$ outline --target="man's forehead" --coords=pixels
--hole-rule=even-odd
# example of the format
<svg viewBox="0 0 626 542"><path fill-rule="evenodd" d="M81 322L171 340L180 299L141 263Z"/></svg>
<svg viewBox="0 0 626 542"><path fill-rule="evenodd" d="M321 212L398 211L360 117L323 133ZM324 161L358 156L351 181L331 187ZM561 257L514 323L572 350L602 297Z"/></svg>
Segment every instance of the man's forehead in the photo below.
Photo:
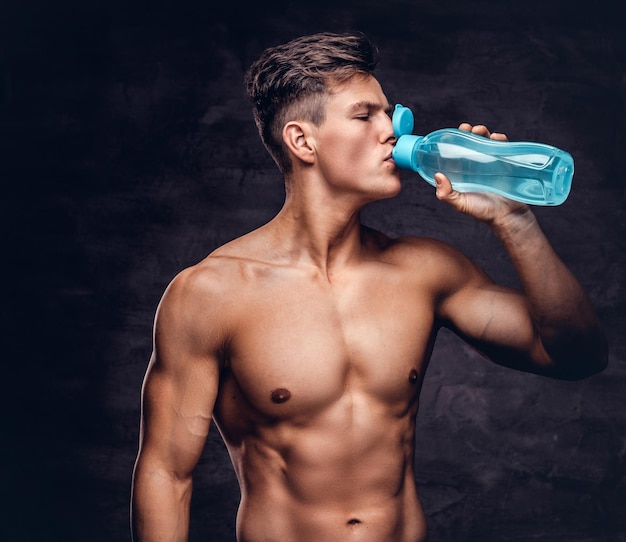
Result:
<svg viewBox="0 0 626 542"><path fill-rule="evenodd" d="M341 85L336 86L330 96L329 99L334 105L349 112L353 112L360 109L375 110L390 110L391 107L380 85L376 79L372 77L365 78L359 77L355 77Z"/></svg>

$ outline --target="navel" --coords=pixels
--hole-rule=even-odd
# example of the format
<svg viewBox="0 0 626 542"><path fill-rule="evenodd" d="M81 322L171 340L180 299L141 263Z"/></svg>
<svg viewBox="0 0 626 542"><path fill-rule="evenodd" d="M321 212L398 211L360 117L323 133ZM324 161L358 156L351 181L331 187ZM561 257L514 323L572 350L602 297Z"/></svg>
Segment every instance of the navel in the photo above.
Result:
<svg viewBox="0 0 626 542"><path fill-rule="evenodd" d="M349 525L356 525L362 523L361 520L360 520L356 518L352 518L346 523Z"/></svg>
<svg viewBox="0 0 626 542"><path fill-rule="evenodd" d="M280 404L285 402L289 400L291 396L291 392L285 388L277 388L271 392L271 398L272 402L276 404Z"/></svg>
<svg viewBox="0 0 626 542"><path fill-rule="evenodd" d="M418 381L418 372L414 369L410 372L408 380L412 385Z"/></svg>

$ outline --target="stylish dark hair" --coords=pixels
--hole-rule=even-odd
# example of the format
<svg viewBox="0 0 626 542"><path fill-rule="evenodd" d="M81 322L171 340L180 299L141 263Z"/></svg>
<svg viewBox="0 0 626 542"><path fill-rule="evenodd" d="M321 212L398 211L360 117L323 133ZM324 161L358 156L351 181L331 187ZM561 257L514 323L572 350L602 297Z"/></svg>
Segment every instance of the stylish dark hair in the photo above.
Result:
<svg viewBox="0 0 626 542"><path fill-rule="evenodd" d="M361 33L339 34L325 32L297 38L284 44L266 49L257 61L252 64L245 75L247 95L253 106L254 118L263 143L283 174L288 175L291 171L291 162L282 140L282 129L289 120L307 120L318 126L324 119L325 103L332 86L345 82L356 74L373 75L377 63L378 51L371 41Z"/></svg>

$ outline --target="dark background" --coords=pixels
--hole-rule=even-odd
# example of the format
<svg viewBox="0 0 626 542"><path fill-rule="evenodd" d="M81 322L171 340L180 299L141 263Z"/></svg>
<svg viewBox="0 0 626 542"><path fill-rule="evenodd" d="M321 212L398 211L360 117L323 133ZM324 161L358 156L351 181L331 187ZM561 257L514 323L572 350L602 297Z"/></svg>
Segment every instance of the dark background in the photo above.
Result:
<svg viewBox="0 0 626 542"><path fill-rule="evenodd" d="M265 222L281 207L282 181L258 139L243 92L242 73L263 48L305 33L359 29L371 35L382 51L380 79L389 98L414 108L419 133L468 121L506 132L511 139L543 141L571 151L577 162L573 190L565 205L535 210L556 249L586 287L606 327L611 349L610 366L603 374L578 383L557 382L496 367L479 358L452 335L441 333L425 383L418 425L417 477L434 541L626 541L625 283L625 142L626 42L619 2L511 1L344 1L255 3L182 1L1 1L0 6L0 152L2 259L2 393L0 539L8 541L127 541L130 477L137 446L140 386L150 352L152 319L162 291L177 271L202 259L211 249ZM364 221L391 234L410 233L436 236L460 247L501 283L517 285L506 256L486 228L439 205L429 184L409 173L400 197L368 207ZM231 541L239 490L223 445L213 430L196 474L191 540Z"/></svg>

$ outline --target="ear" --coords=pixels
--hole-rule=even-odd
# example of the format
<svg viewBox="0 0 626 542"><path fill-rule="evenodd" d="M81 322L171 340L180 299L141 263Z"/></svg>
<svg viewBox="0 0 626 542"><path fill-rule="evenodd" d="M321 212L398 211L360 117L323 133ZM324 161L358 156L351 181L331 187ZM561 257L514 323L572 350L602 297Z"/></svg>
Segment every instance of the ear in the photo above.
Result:
<svg viewBox="0 0 626 542"><path fill-rule="evenodd" d="M290 121L284 126L282 134L284 143L292 154L302 161L308 164L312 164L315 159L315 150L314 139L310 124L305 122L297 121Z"/></svg>

